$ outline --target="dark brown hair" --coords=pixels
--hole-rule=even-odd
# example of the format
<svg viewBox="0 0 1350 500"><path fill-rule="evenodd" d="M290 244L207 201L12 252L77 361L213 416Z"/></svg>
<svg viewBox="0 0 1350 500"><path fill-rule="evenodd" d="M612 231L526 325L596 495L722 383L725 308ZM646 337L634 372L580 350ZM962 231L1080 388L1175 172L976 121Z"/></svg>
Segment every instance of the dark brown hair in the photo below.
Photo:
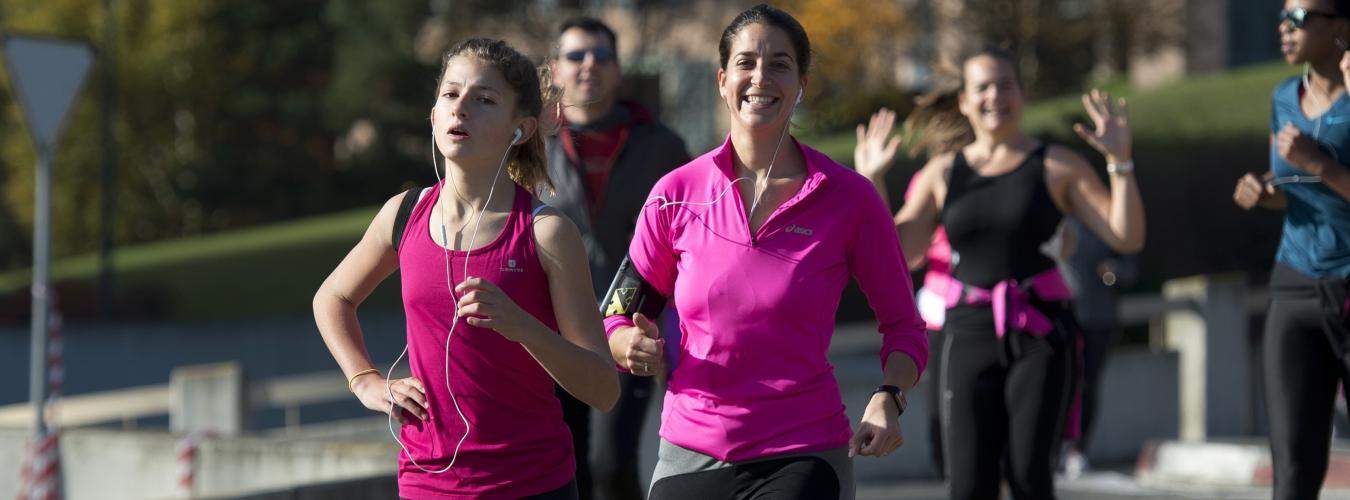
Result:
<svg viewBox="0 0 1350 500"><path fill-rule="evenodd" d="M598 19L586 16L577 16L566 19L562 22L557 32L558 37L560 37L569 30L575 28L591 34L599 34L604 36L610 41L610 49L618 50L616 35L610 27Z"/></svg>
<svg viewBox="0 0 1350 500"><path fill-rule="evenodd" d="M760 24L781 29L785 32L793 46L798 66L798 76L806 76L810 63L811 53L809 39L802 25L794 18L786 12L766 4L759 4L742 12L724 29L719 42L719 51L721 67L725 69L729 61L732 39L745 27L752 24Z"/></svg>

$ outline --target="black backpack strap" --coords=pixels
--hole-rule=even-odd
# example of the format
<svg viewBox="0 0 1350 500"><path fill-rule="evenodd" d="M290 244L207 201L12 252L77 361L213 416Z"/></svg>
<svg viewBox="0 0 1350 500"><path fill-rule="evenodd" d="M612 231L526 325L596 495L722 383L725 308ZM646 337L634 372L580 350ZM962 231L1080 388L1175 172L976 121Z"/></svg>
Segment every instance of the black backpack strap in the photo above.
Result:
<svg viewBox="0 0 1350 500"><path fill-rule="evenodd" d="M405 194L397 212L392 231L392 244L395 251L398 252L400 241L412 212L420 200L423 188L419 186L415 186L404 193Z"/></svg>

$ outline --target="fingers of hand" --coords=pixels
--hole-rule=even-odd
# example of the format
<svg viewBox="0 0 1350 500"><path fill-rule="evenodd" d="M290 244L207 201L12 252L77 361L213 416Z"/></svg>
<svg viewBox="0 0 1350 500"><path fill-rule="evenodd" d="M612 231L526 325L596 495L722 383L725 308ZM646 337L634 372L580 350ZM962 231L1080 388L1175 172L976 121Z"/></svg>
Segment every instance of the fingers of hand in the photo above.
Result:
<svg viewBox="0 0 1350 500"><path fill-rule="evenodd" d="M1241 209L1250 209L1254 207L1257 201L1257 196L1249 192L1244 192L1235 193L1234 198L1235 202Z"/></svg>
<svg viewBox="0 0 1350 500"><path fill-rule="evenodd" d="M1279 139L1282 141L1291 140L1300 136L1301 132L1299 129L1290 123L1288 123L1279 131Z"/></svg>
<svg viewBox="0 0 1350 500"><path fill-rule="evenodd" d="M409 383L404 378L391 384L389 389L392 399L391 410L394 416L402 421L402 410L405 410L414 417L424 420L427 418L425 393L420 389Z"/></svg>
<svg viewBox="0 0 1350 500"><path fill-rule="evenodd" d="M1097 101L1096 94L1097 91L1095 89L1087 93L1083 94L1081 99L1082 103L1090 118L1095 124L1099 124L1103 122L1103 117Z"/></svg>
<svg viewBox="0 0 1350 500"><path fill-rule="evenodd" d="M1073 130L1084 140L1096 148L1100 143L1097 137L1084 125L1079 123L1073 124Z"/></svg>
<svg viewBox="0 0 1350 500"><path fill-rule="evenodd" d="M876 138L879 142L885 139L891 132L895 121L896 113L886 108L883 108L874 115L874 133Z"/></svg>
<svg viewBox="0 0 1350 500"><path fill-rule="evenodd" d="M625 354L626 366L630 371L640 375L649 375L657 372L662 364L664 340L660 339L653 339L635 335Z"/></svg>
<svg viewBox="0 0 1350 500"><path fill-rule="evenodd" d="M477 277L469 277L454 288L457 293L463 293L467 290L472 289L477 289L492 293L500 293L500 288L499 287L487 280Z"/></svg>
<svg viewBox="0 0 1350 500"><path fill-rule="evenodd" d="M1106 105L1102 105L1102 92L1097 89L1093 89L1083 96L1083 108L1088 110L1088 118L1092 118L1092 124L1099 128L1102 128L1102 124L1107 122L1111 115L1107 113Z"/></svg>
<svg viewBox="0 0 1350 500"><path fill-rule="evenodd" d="M869 121L868 132L869 139L874 140L885 133L884 129L885 114L884 110L879 110L872 114Z"/></svg>
<svg viewBox="0 0 1350 500"><path fill-rule="evenodd" d="M1255 176L1251 174L1247 174L1240 179L1235 189L1234 195L1234 199L1242 208L1251 209L1265 192L1270 192L1273 188L1259 179Z"/></svg>
<svg viewBox="0 0 1350 500"><path fill-rule="evenodd" d="M660 365L659 358L655 357L632 350L626 358L625 367L631 372L637 375L650 375L656 372Z"/></svg>
<svg viewBox="0 0 1350 500"><path fill-rule="evenodd" d="M390 415L401 423L408 422L408 416L419 419L427 420L427 396L421 387L421 382L416 380L409 382L410 378L401 378L401 380L390 381L379 396L378 408L372 408Z"/></svg>
<svg viewBox="0 0 1350 500"><path fill-rule="evenodd" d="M1103 101L1103 92L1099 89L1093 88L1090 92L1094 106L1098 114L1105 117L1109 111Z"/></svg>
<svg viewBox="0 0 1350 500"><path fill-rule="evenodd" d="M483 280L480 278L473 277L469 277L454 287L457 293L463 293L467 289L472 288L476 288Z"/></svg>
<svg viewBox="0 0 1350 500"><path fill-rule="evenodd" d="M490 304L495 302L495 297L489 292L479 289L472 289L462 295L457 303L457 307L459 307L463 313L463 309L475 304Z"/></svg>
<svg viewBox="0 0 1350 500"><path fill-rule="evenodd" d="M658 339L654 339L643 337L635 337L633 342L630 345L626 356L630 361L639 362L654 363L660 361L663 351L664 340Z"/></svg>
<svg viewBox="0 0 1350 500"><path fill-rule="evenodd" d="M425 394L425 388L422 382L418 379L414 377L410 377L401 379L402 382L412 387L421 393Z"/></svg>
<svg viewBox="0 0 1350 500"><path fill-rule="evenodd" d="M870 438L869 428L865 425L860 427L850 439L848 446L848 457L852 458L858 455L863 446L867 443Z"/></svg>
<svg viewBox="0 0 1350 500"><path fill-rule="evenodd" d="M901 441L899 434L893 431L879 429L875 429L870 439L862 449L861 454L867 456L875 456L880 457L888 455L898 447Z"/></svg>
<svg viewBox="0 0 1350 500"><path fill-rule="evenodd" d="M850 456L856 455L881 457L893 451L897 445L898 435L892 431L888 431L872 424L863 423L850 442Z"/></svg>
<svg viewBox="0 0 1350 500"><path fill-rule="evenodd" d="M1241 180L1241 187L1254 193L1260 192L1264 183L1255 176L1251 174L1246 174Z"/></svg>
<svg viewBox="0 0 1350 500"><path fill-rule="evenodd" d="M481 302L468 302L470 303L460 305L459 311L459 315L465 318L472 317L487 318L492 316L492 306Z"/></svg>
<svg viewBox="0 0 1350 500"><path fill-rule="evenodd" d="M1277 138L1277 146L1281 157L1287 159L1294 146L1296 132L1286 129L1281 131Z"/></svg>
<svg viewBox="0 0 1350 500"><path fill-rule="evenodd" d="M883 152L884 155L888 157L893 157L896 152L897 151L902 139L900 136L893 136L887 143Z"/></svg>
<svg viewBox="0 0 1350 500"><path fill-rule="evenodd" d="M659 327L644 315L640 313L635 313L633 317L634 323L639 329L644 336L655 339L660 337Z"/></svg>

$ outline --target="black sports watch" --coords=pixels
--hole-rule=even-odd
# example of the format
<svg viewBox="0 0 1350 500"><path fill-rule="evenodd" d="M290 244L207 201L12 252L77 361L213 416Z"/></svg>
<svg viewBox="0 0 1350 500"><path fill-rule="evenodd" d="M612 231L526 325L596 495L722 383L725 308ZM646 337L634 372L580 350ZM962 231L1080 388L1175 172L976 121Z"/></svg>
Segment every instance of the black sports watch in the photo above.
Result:
<svg viewBox="0 0 1350 500"><path fill-rule="evenodd" d="M889 395L899 411L899 415L903 415L907 405L904 401L903 396L903 392L899 387L892 385L880 385L875 389L873 394L884 392Z"/></svg>

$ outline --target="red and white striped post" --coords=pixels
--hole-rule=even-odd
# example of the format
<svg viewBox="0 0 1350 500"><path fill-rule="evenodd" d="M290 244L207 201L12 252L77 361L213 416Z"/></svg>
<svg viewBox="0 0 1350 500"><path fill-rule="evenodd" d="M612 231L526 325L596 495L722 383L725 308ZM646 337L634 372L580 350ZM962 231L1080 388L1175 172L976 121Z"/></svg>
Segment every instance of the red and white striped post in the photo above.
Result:
<svg viewBox="0 0 1350 500"><path fill-rule="evenodd" d="M63 354L62 319L53 293L50 297L50 304L46 352L48 389L42 411L45 428L38 430L29 444L26 460L21 470L20 489L17 496L17 500L60 500L63 496L59 439L60 431L58 415L59 403L62 394L64 377L63 364Z"/></svg>
<svg viewBox="0 0 1350 500"><path fill-rule="evenodd" d="M199 430L190 432L182 436L176 443L177 483L180 491L189 497L193 496L195 488L195 474L198 463L198 450L201 442L213 435L208 431Z"/></svg>

